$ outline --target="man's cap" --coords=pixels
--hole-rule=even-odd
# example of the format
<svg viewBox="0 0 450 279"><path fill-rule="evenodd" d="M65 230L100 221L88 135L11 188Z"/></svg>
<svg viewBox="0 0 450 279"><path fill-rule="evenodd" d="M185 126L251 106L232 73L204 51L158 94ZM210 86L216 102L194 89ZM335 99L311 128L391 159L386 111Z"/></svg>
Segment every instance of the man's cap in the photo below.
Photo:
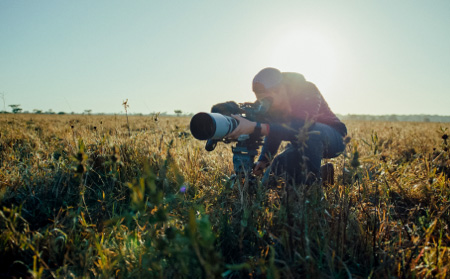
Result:
<svg viewBox="0 0 450 279"><path fill-rule="evenodd" d="M278 85L279 85L282 80L282 74L278 69L269 67L263 69L254 77L252 87L253 85L253 91L256 93L263 92L266 90L273 88Z"/></svg>

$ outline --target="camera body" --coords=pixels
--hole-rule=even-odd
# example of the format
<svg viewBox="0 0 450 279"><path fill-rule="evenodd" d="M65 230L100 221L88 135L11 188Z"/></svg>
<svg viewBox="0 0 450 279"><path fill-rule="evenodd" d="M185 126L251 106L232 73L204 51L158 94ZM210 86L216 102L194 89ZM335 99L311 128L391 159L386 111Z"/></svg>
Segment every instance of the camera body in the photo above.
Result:
<svg viewBox="0 0 450 279"><path fill-rule="evenodd" d="M249 174L253 167L255 157L258 153L258 149L262 144L262 138L253 134L247 135L242 135L236 140L230 140L226 138L239 124L237 120L230 116L232 114L239 115L251 121L258 122L265 122L267 117L267 113L272 102L269 98L251 103L246 103L238 104L233 101L217 104L213 106L210 113L198 113L191 119L190 128L192 135L199 140L207 140L205 147L207 151L213 151L219 141L226 143L237 142L235 147L232 148L234 170L236 174L243 175Z"/></svg>

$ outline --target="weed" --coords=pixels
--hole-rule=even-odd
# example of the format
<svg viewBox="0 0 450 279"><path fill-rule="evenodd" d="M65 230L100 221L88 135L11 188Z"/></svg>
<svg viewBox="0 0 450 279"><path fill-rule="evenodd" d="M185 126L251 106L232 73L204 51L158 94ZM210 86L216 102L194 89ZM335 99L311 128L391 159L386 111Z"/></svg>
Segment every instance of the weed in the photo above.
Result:
<svg viewBox="0 0 450 279"><path fill-rule="evenodd" d="M211 153L204 152L202 143L189 136L188 118L155 115L151 117L126 115L127 126L121 125L125 120L119 116L34 115L32 121L26 116L16 114L14 120L0 117L0 276L17 277L33 274L35 278L297 278L349 277L448 278L450 269L449 200L450 194L448 136L448 127L433 123L369 122L347 122L351 138L343 155L326 161L335 167L336 179L326 187L316 184L305 186L281 180L267 188L259 181L239 180L231 188L232 154L229 146L220 145Z"/></svg>

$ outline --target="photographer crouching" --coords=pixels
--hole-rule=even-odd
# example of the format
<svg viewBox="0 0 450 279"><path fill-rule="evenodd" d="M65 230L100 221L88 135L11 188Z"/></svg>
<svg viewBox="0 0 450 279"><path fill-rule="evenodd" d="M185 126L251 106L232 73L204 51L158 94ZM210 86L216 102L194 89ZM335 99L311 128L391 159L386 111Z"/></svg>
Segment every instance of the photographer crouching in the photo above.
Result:
<svg viewBox="0 0 450 279"><path fill-rule="evenodd" d="M276 177L283 177L288 183L293 181L297 184L311 184L320 179L321 175L321 158L334 158L344 151L345 147L343 139L347 133L346 127L330 109L322 95L314 84L308 81L299 73L282 72L274 68L264 68L253 78L253 90L258 101L263 102L268 100L271 104L267 114L265 123L254 122L238 115L232 115L240 124L226 137L230 139L237 139L240 135L259 134L264 137L264 143L258 160L253 169L254 175L260 175L268 167L270 168L268 172ZM290 145L280 154L276 155L282 141L289 141Z"/></svg>

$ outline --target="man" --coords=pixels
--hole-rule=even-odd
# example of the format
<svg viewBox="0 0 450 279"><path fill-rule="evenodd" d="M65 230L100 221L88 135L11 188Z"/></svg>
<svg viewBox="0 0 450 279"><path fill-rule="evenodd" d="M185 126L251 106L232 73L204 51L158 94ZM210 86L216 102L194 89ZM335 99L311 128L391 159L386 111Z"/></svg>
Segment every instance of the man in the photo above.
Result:
<svg viewBox="0 0 450 279"><path fill-rule="evenodd" d="M253 78L253 90L258 101L265 100L272 103L268 113L268 123L259 123L250 121L238 115L232 116L240 122L238 126L228 137L236 138L243 134L260 133L265 138L260 157L254 168L253 172L258 175L270 164L270 173L286 178L288 182L292 181L303 184L311 184L320 177L321 158L332 158L337 156L346 148L343 139L347 133L346 127L331 110L316 86L304 78L302 74L282 72L274 68L264 68ZM279 155L275 156L282 141L290 141L290 145Z"/></svg>

